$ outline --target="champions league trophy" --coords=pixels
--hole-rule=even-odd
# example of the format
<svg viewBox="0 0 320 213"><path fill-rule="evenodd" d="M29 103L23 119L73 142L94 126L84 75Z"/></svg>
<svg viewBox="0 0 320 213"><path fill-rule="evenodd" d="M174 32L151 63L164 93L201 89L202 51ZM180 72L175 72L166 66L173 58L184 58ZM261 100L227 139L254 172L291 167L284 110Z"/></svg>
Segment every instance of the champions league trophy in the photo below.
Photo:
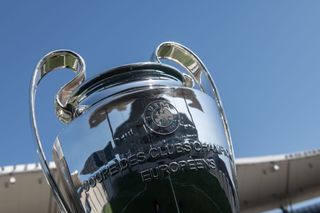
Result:
<svg viewBox="0 0 320 213"><path fill-rule="evenodd" d="M217 89L209 72L199 58L187 48L175 42L164 42L157 47L152 57L152 62L136 63L113 68L85 82L85 62L77 53L67 50L52 51L40 60L35 70L31 84L31 98L30 103L33 127L36 139L37 149L44 174L52 189L55 198L62 212L84 212L125 213L137 212L148 213L182 213L239 212L234 159L230 134L226 118ZM55 101L56 115L67 126L57 137L54 143L52 154L58 171L55 175L49 170L37 127L35 111L35 98L37 86L46 74L58 68L70 68L77 76L61 88L57 94ZM181 66L181 71L163 62L174 62Z"/></svg>

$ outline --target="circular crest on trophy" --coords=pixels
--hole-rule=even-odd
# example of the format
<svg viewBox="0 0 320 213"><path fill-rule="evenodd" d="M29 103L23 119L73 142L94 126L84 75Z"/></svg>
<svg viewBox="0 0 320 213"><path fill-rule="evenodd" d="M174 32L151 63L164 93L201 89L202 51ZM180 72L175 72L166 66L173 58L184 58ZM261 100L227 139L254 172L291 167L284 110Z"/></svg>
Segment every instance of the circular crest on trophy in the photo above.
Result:
<svg viewBox="0 0 320 213"><path fill-rule="evenodd" d="M164 135L173 133L179 126L179 115L177 109L171 104L167 101L163 100L157 100L148 104L145 110L143 115L144 121L147 127L152 131L158 134L160 134Z"/></svg>

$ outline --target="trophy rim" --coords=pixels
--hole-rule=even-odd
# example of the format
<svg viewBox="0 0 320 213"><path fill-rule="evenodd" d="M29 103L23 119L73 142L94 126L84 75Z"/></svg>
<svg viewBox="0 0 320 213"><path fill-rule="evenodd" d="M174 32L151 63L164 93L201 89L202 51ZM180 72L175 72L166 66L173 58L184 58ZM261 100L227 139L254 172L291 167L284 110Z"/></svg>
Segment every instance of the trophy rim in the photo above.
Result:
<svg viewBox="0 0 320 213"><path fill-rule="evenodd" d="M183 74L179 70L172 66L160 63L154 62L140 62L138 63L133 63L114 67L92 77L81 84L78 89L74 92L73 96L77 96L85 94L88 87L95 87L96 84L104 81L111 78L115 75L128 73L129 74L133 71L142 71L150 69L151 70L157 70L175 78L176 79L182 82L185 82Z"/></svg>
<svg viewBox="0 0 320 213"><path fill-rule="evenodd" d="M71 121L78 116L83 113L95 103L87 104L81 104L87 101L89 97L93 96L96 92L100 90L107 91L108 89L115 88L120 85L128 83L127 79L131 78L131 83L132 82L140 82L138 81L132 80L133 79L138 77L132 74L139 75L145 75L146 79L152 80L152 76L157 78L161 77L164 79L172 80L179 83L181 85L185 85L185 74L184 74L176 68L172 66L160 63L154 62L142 62L138 63L133 63L120 66L109 69L100 74L94 76L84 82L75 90L71 96L71 101L66 107L71 113ZM118 80L120 79L126 79L125 81ZM129 78L122 77L125 76L128 75ZM120 87L118 91L121 91ZM115 92L109 92L112 94ZM153 76L149 75L153 74Z"/></svg>

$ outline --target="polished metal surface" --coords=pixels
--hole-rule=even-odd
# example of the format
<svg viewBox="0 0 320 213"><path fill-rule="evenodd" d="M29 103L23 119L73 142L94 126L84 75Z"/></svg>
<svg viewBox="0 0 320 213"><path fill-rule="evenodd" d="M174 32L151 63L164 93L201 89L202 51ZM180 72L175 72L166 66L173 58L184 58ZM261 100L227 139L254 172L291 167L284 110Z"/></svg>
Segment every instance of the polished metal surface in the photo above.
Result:
<svg viewBox="0 0 320 213"><path fill-rule="evenodd" d="M190 73L192 78L200 87L202 91L212 96L216 102L218 106L220 112L228 142L229 144L229 148L234 156L232 145L232 141L230 132L227 120L219 93L212 77L210 73L199 57L186 47L178 43L174 42L162 42L156 49L151 59L160 63L160 59L166 59L171 60L177 63L185 68ZM202 81L208 81L209 84L209 88L206 88L206 84Z"/></svg>
<svg viewBox="0 0 320 213"><path fill-rule="evenodd" d="M85 64L83 59L77 53L67 50L58 50L49 53L40 60L37 65L35 70L31 81L30 92L30 111L32 126L34 133L37 149L37 151L44 174L48 182L53 189L53 193L58 203L60 209L65 212L69 211L66 204L63 199L60 191L50 172L42 146L40 136L37 125L36 118L36 113L35 106L37 87L40 82L45 75L54 70L60 68L69 68L76 72L77 76L61 88L58 93L56 99L56 107L57 117L61 120L66 122L69 121L70 115L69 117L67 112L66 114L64 109L66 108L72 92L84 81L85 77Z"/></svg>
<svg viewBox="0 0 320 213"><path fill-rule="evenodd" d="M231 138L222 105L215 85L208 71L197 56L184 46L173 42L161 43L153 55L154 62L131 64L109 70L81 84L75 84L65 98L63 104L58 104L66 115L64 121L69 122L67 126L58 136L53 146L53 155L62 187L58 187L48 171L44 170L57 196L62 210L69 212L170 212L238 212L238 203L237 188ZM35 121L34 94L31 103L35 131L38 141L41 161L46 162L41 146ZM159 62L161 57L177 62L186 69L187 73ZM204 80L209 81L210 91L205 88Z"/></svg>

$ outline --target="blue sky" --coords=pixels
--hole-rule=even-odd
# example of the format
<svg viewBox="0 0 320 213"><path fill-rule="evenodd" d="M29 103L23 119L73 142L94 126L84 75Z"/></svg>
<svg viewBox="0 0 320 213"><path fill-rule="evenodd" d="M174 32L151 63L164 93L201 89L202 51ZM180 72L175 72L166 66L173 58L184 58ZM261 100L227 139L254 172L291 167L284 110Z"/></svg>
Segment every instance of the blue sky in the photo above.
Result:
<svg viewBox="0 0 320 213"><path fill-rule="evenodd" d="M0 88L2 101L0 113L1 131L0 166L4 165L35 162L37 158L29 120L28 95L30 79L37 62L47 52L61 48L74 50L83 56L87 65L87 76L91 77L109 68L132 62L147 61L158 43L169 40L180 42L195 51L210 70L219 89L226 111L231 129L236 157L267 155L319 148L320 103L319 99L320 81L320 1L269 0L265 1L209 1L85 1L81 2L77 1L2 1L0 8L0 59L1 69ZM53 103L55 92L72 76L71 72L57 72L48 76L41 84L37 103L40 131L46 148L46 152L49 156L54 138L64 127L55 117Z"/></svg>

